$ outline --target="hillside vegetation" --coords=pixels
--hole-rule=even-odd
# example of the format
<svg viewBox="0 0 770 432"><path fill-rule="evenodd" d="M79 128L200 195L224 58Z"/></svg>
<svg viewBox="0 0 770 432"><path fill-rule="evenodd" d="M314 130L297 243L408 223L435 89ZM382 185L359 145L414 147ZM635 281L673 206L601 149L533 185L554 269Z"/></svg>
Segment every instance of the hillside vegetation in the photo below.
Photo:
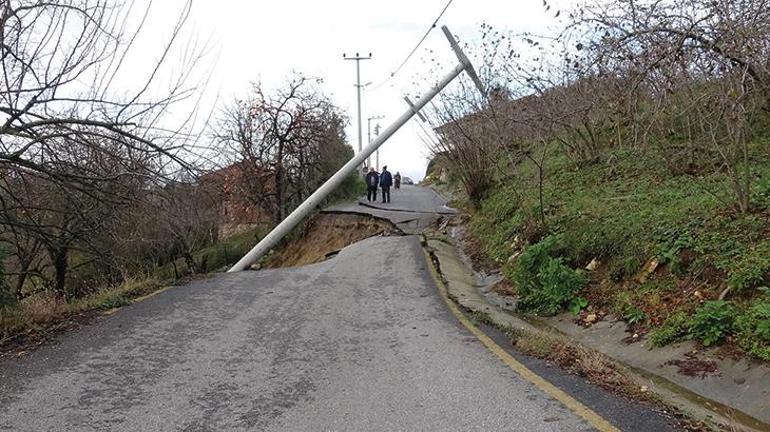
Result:
<svg viewBox="0 0 770 432"><path fill-rule="evenodd" d="M734 213L725 203L731 195L724 175L717 173L702 175L670 175L660 155L620 150L612 153L612 161L578 169L567 156L550 158L545 168L549 175L543 189L547 217L545 226L540 220L537 170L530 161L521 163L515 183L498 182L472 214L469 231L482 246L484 255L497 262L524 300L520 305L527 312L552 314L566 309L590 305L593 311L611 314L632 324L641 332L652 330L652 341L659 345L694 337L709 345L731 339L756 356L770 361L770 340L766 325L770 316L770 295L764 290L770 270L770 181L761 182L755 189L756 207L748 214ZM770 154L758 151L752 159L758 177L770 180ZM705 323L706 330L698 330L693 320L699 312L704 320L716 320L721 312L726 314L726 325ZM594 260L600 264L592 272L584 269Z"/></svg>
<svg viewBox="0 0 770 432"><path fill-rule="evenodd" d="M433 182L442 177L462 190L470 216L469 230L483 258L501 268L509 286L503 291L516 294L520 311L544 316L570 310L587 326L608 314L628 322L630 330L658 346L691 338L706 346L726 344L759 359L770 361L770 143L768 112L770 108L770 7L760 1L698 2L633 2L615 1L579 8L566 16L563 32L555 39L503 34L485 24L478 52L489 91L482 99L464 86L438 104L431 113L440 138L433 143Z"/></svg>

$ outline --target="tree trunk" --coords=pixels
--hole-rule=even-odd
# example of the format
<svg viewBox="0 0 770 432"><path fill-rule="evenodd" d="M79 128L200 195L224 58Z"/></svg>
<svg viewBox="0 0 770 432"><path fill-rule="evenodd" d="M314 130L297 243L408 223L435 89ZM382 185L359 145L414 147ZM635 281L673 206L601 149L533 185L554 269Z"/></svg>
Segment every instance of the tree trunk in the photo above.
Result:
<svg viewBox="0 0 770 432"><path fill-rule="evenodd" d="M197 265L191 252L187 249L184 250L183 255L186 264L191 273L199 273L197 266Z"/></svg>
<svg viewBox="0 0 770 432"><path fill-rule="evenodd" d="M190 246L184 237L180 236L178 239L179 243L181 246L181 254L190 273L198 273L198 267L196 263Z"/></svg>
<svg viewBox="0 0 770 432"><path fill-rule="evenodd" d="M284 219L284 201L285 199L284 194L285 184L283 162L283 157L284 147L283 143L279 143L276 159L275 184L276 201L275 224L279 224Z"/></svg>
<svg viewBox="0 0 770 432"><path fill-rule="evenodd" d="M28 275L27 271L29 271L27 267L23 266L20 270L16 281L14 293L18 301L23 298L23 287Z"/></svg>
<svg viewBox="0 0 770 432"><path fill-rule="evenodd" d="M68 247L61 246L49 251L55 274L54 283L54 294L58 297L67 300L66 283L66 278L68 270Z"/></svg>

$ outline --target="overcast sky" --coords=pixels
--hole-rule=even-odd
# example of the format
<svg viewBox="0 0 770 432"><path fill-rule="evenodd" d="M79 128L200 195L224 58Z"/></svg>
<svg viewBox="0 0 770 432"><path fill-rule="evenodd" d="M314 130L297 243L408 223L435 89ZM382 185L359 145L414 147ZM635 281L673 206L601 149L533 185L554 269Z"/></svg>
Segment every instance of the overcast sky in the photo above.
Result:
<svg viewBox="0 0 770 432"><path fill-rule="evenodd" d="M214 70L208 88L210 95L218 94L220 104L248 92L251 82L260 81L268 87L279 86L292 71L324 78L323 88L351 119L347 132L349 141L357 150L355 62L343 60L342 54L372 54L373 59L361 63L362 83L373 82L363 94L363 140L367 141L366 118L379 115L385 116L380 122L383 128L407 109L402 100L403 94L427 90L433 82L427 81L415 83L415 78L440 79L438 75L426 77L424 59L429 49L444 59L448 69L454 58L440 28L436 28L402 70L385 84L380 85L409 53L446 4L448 0L392 0L388 1L350 0L255 0L195 0L188 29L202 42L208 40L211 48L207 61ZM546 13L541 0L454 0L438 24L446 24L463 41L479 40L481 23L485 22L498 28L518 32L528 31L545 32L552 23L553 11ZM418 134L420 128L414 119L384 145L380 153L381 164L387 164L389 169L419 180L424 176L428 153ZM168 33L175 13L185 0L163 0L153 3L148 42L152 43ZM214 98L210 96L203 103L214 104Z"/></svg>

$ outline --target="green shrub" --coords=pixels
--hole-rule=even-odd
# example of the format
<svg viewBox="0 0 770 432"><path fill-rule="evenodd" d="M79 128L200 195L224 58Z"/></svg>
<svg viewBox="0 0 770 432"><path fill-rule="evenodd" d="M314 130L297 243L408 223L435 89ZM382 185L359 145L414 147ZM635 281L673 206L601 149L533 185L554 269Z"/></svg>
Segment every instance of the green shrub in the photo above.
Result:
<svg viewBox="0 0 770 432"><path fill-rule="evenodd" d="M571 268L565 264L562 258L551 256L559 252L561 237L557 236L549 236L538 243L527 247L515 263L513 269L509 272L520 296L518 305L522 311L548 315L556 314L565 308L573 299L578 291L585 286L587 279L583 274Z"/></svg>
<svg viewBox="0 0 770 432"><path fill-rule="evenodd" d="M770 209L770 178L764 177L757 180L752 190L752 194L751 201L756 205L761 208L766 209Z"/></svg>
<svg viewBox="0 0 770 432"><path fill-rule="evenodd" d="M736 319L737 340L739 345L743 349L756 357L766 361L770 361L770 298L767 296L754 301L749 308Z"/></svg>
<svg viewBox="0 0 770 432"><path fill-rule="evenodd" d="M679 227L674 229L666 227L661 229L655 234L655 239L658 243L657 258L661 264L668 264L673 274L682 274L680 254L683 250L690 248L695 244L694 235L688 230L697 224L697 221L691 221L690 226L683 229Z"/></svg>
<svg viewBox="0 0 770 432"><path fill-rule="evenodd" d="M704 346L710 346L721 342L733 329L735 321L735 310L730 302L722 300L706 301L696 312L692 319L690 330L693 336L702 342Z"/></svg>
<svg viewBox="0 0 770 432"><path fill-rule="evenodd" d="M642 310L634 306L627 312L624 316L625 321L629 324L641 323L647 319L646 313Z"/></svg>
<svg viewBox="0 0 770 432"><path fill-rule="evenodd" d="M356 172L346 177L340 186L335 189L330 196L326 199L325 204L331 204L359 197L366 193L366 185L363 179L359 173Z"/></svg>
<svg viewBox="0 0 770 432"><path fill-rule="evenodd" d="M650 332L649 337L649 341L653 347L660 347L689 338L690 318L683 312L677 312L666 319L662 326Z"/></svg>
<svg viewBox="0 0 770 432"><path fill-rule="evenodd" d="M748 248L732 260L727 282L738 291L754 288L764 282L770 272L770 242L764 241L752 247Z"/></svg>
<svg viewBox="0 0 770 432"><path fill-rule="evenodd" d="M632 301L630 293L627 291L617 291L611 303L611 312L619 317L625 317L628 312L634 307L635 307Z"/></svg>
<svg viewBox="0 0 770 432"><path fill-rule="evenodd" d="M515 262L514 266L508 270L508 274L517 287L525 292L529 290L536 289L540 284L538 278L540 271L552 258L556 257L561 248L562 236L557 235L553 235L544 238L539 242L527 247Z"/></svg>
<svg viewBox="0 0 770 432"><path fill-rule="evenodd" d="M105 295L101 297L96 305L95 309L100 310L107 310L117 308L131 304L131 300L120 294L111 294L109 295Z"/></svg>
<svg viewBox="0 0 770 432"><path fill-rule="evenodd" d="M582 310L586 308L589 304L588 300L582 296L578 296L573 298L569 303L568 309L571 314L576 316L579 315Z"/></svg>

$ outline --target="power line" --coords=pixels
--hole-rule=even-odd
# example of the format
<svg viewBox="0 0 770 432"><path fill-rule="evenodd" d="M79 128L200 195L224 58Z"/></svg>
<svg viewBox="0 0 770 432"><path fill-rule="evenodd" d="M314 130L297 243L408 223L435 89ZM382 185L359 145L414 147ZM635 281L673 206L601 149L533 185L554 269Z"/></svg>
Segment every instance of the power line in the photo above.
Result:
<svg viewBox="0 0 770 432"><path fill-rule="evenodd" d="M392 73L382 82L373 88L373 90L377 90L393 78L403 67L419 48L420 46L426 39L432 30L436 27L438 22L454 0L449 0L437 17L416 45L406 57Z"/></svg>

